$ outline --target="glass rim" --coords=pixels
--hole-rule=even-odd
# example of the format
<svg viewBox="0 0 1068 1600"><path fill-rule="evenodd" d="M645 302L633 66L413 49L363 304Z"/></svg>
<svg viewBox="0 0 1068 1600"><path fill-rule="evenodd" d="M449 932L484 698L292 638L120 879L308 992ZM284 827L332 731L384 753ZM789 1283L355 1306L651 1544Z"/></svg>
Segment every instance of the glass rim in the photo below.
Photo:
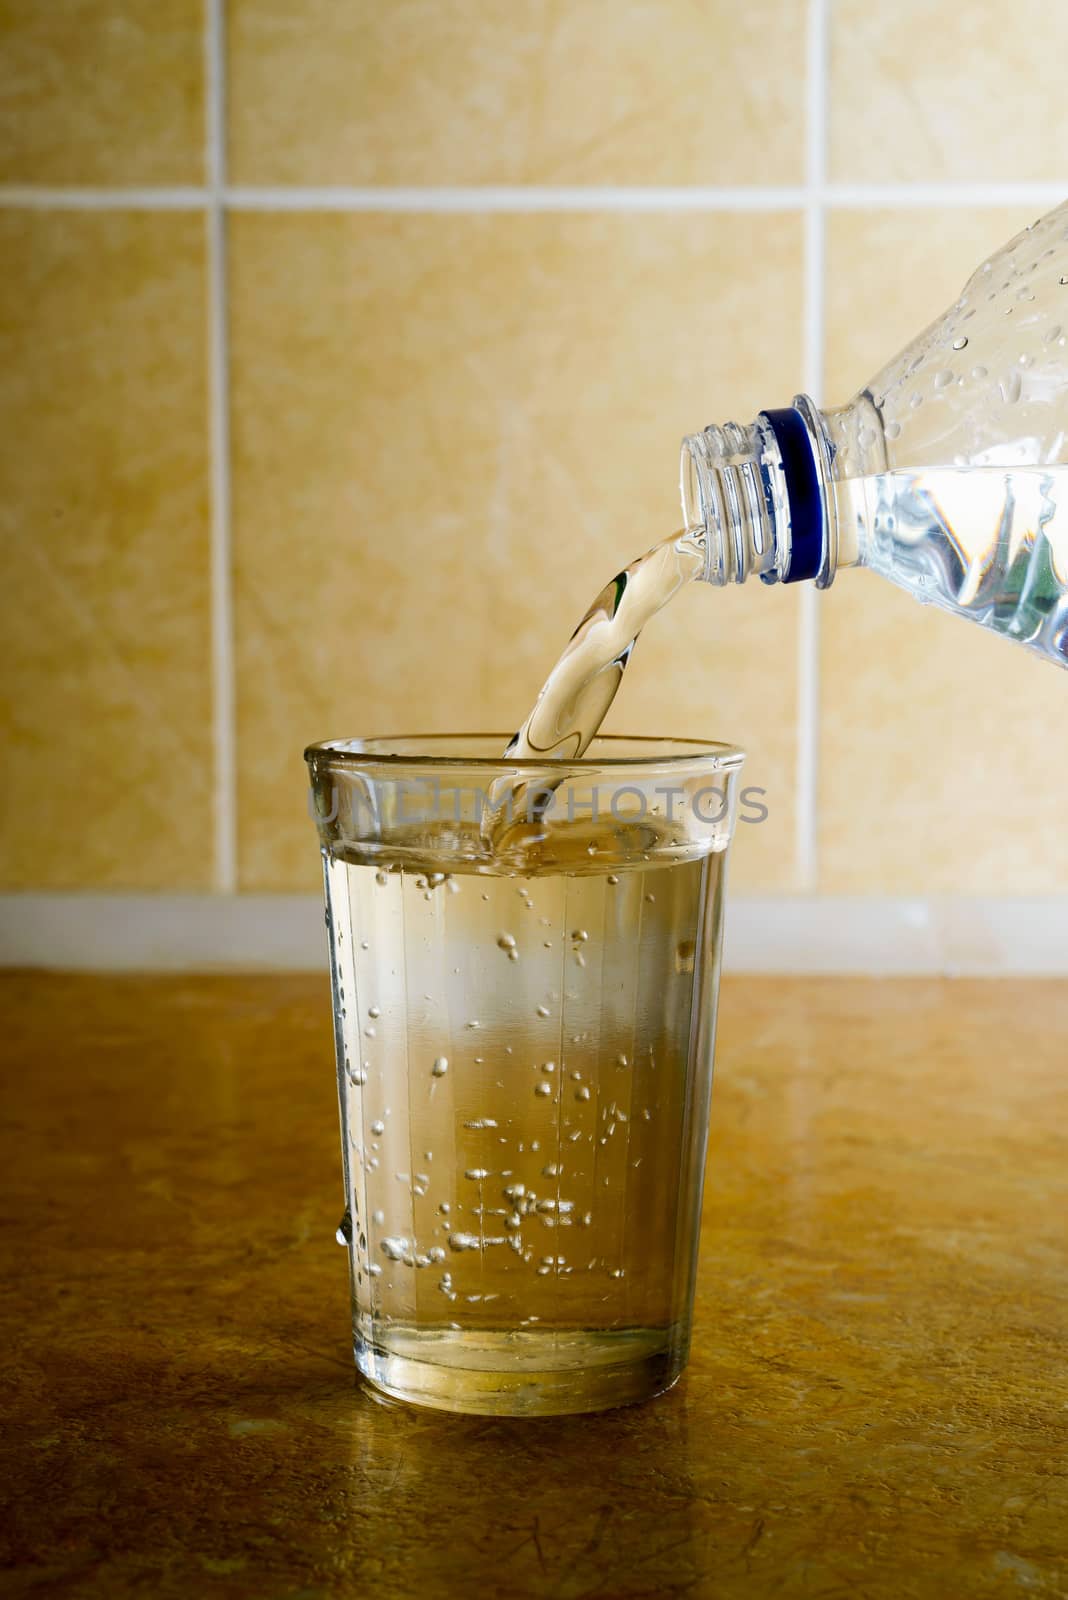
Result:
<svg viewBox="0 0 1068 1600"><path fill-rule="evenodd" d="M666 736L612 734L596 736L583 757L517 757L435 753L434 746L492 742L502 749L513 735L505 733L470 732L466 733L422 733L357 737L314 741L304 749L304 761L313 769L322 762L357 768L380 767L388 771L409 768L500 770L582 772L602 769L648 771L660 768L698 768L718 771L739 769L745 760L745 751L739 746L722 741ZM604 746L648 747L648 753L619 755L601 754ZM417 745L425 742L429 749L398 751L375 746Z"/></svg>

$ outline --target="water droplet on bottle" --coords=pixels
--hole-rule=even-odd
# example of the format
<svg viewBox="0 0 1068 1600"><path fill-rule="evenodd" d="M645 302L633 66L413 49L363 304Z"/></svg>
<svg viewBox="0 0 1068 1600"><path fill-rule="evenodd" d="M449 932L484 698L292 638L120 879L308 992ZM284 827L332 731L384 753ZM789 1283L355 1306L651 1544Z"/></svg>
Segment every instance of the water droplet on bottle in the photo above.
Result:
<svg viewBox="0 0 1068 1600"><path fill-rule="evenodd" d="M369 1025L363 1030L365 1037L372 1038L376 1038L376 1030L373 1025Z"/></svg>
<svg viewBox="0 0 1068 1600"><path fill-rule="evenodd" d="M380 1208L374 1211L372 1215L372 1219L375 1224L379 1226L385 1223L385 1212Z"/></svg>
<svg viewBox="0 0 1068 1600"><path fill-rule="evenodd" d="M1020 371L1013 371L1008 377L1000 381L999 388L1003 399L1006 404L1015 404L1020 398L1022 390L1022 381Z"/></svg>
<svg viewBox="0 0 1068 1600"><path fill-rule="evenodd" d="M366 1084L367 1080L367 1073L364 1067L353 1067L349 1066L348 1075L350 1083L354 1086L358 1087Z"/></svg>
<svg viewBox="0 0 1068 1600"><path fill-rule="evenodd" d="M381 1014L380 1008L377 1006L370 1006L368 1009L368 1016L372 1019L378 1019Z"/></svg>
<svg viewBox="0 0 1068 1600"><path fill-rule="evenodd" d="M620 881L618 875L614 874L608 874L606 880L608 884L613 886L618 885L619 881Z"/></svg>
<svg viewBox="0 0 1068 1600"><path fill-rule="evenodd" d="M555 1072L556 1065L554 1061L548 1060L541 1065L541 1072L548 1074Z"/></svg>
<svg viewBox="0 0 1068 1600"><path fill-rule="evenodd" d="M534 1091L537 1096L548 1096L552 1094L552 1085L548 1083L543 1082L537 1084Z"/></svg>
<svg viewBox="0 0 1068 1600"><path fill-rule="evenodd" d="M365 939L360 941L360 949L365 952L369 950L370 945L368 940Z"/></svg>
<svg viewBox="0 0 1068 1600"><path fill-rule="evenodd" d="M499 949L506 951L510 951L515 949L516 943L514 936L507 932L503 932L498 935L496 942Z"/></svg>
<svg viewBox="0 0 1068 1600"><path fill-rule="evenodd" d="M352 1240L352 1220L350 1208L346 1207L345 1211L337 1227L335 1237L338 1244L342 1246L348 1246Z"/></svg>
<svg viewBox="0 0 1068 1600"><path fill-rule="evenodd" d="M448 1070L449 1063L448 1058L444 1056L439 1056L433 1063L431 1069L432 1076L439 1078L444 1076Z"/></svg>
<svg viewBox="0 0 1068 1600"><path fill-rule="evenodd" d="M550 1008L542 1004L539 1004L536 1008L536 1014L543 1018L548 1018L550 1015Z"/></svg>
<svg viewBox="0 0 1068 1600"><path fill-rule="evenodd" d="M377 1136L384 1134L385 1128L384 1120L378 1119L371 1124L371 1133Z"/></svg>

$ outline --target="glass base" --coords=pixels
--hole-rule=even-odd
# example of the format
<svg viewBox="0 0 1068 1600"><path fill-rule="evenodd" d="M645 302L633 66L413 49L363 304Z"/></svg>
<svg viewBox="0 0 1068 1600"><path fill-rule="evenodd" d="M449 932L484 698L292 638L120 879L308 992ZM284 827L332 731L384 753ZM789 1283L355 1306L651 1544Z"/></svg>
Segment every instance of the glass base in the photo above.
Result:
<svg viewBox="0 0 1068 1600"><path fill-rule="evenodd" d="M466 1414L513 1416L549 1416L597 1411L646 1400L669 1389L680 1375L686 1356L671 1328L603 1331L550 1330L526 1331L419 1329L395 1325L380 1332L375 1342L357 1340L354 1353L359 1372L380 1394L419 1406Z"/></svg>

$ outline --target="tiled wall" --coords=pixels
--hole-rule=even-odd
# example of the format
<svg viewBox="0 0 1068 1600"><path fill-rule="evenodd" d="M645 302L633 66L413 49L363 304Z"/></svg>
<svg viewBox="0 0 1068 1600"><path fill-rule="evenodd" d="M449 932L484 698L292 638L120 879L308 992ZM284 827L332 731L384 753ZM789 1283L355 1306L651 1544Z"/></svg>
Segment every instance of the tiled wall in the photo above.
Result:
<svg viewBox="0 0 1068 1600"><path fill-rule="evenodd" d="M359 732L515 726L563 638L605 576L677 523L676 458L683 432L811 391L838 401L953 297L971 266L1049 203L1068 174L1067 10L1038 2L864 0L641 3L519 0L239 0L204 12L197 0L5 0L0 3L0 396L0 639L4 741L0 871L6 889L315 890L318 860L304 808L301 748L311 738ZM1049 668L850 572L826 596L763 588L686 594L641 642L614 726L731 738L751 750L749 781L768 790L769 823L739 830L734 886L872 895L1068 891L1066 680Z"/></svg>

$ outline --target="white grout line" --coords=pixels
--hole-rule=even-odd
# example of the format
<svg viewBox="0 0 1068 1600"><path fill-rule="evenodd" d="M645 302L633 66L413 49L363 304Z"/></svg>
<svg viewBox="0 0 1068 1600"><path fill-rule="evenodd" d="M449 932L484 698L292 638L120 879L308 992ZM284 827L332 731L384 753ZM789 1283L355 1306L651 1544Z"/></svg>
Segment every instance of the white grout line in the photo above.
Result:
<svg viewBox="0 0 1068 1600"><path fill-rule="evenodd" d="M225 179L225 52L223 0L208 0L205 17L206 97L206 162L209 202L207 213L210 473L211 477L211 587L214 789L214 881L218 891L232 894L237 885L235 684L231 560L231 510L227 285L227 225L222 196Z"/></svg>
<svg viewBox="0 0 1068 1600"><path fill-rule="evenodd" d="M810 0L806 52L806 80L807 88L805 156L807 195L804 217L803 316L803 387L818 405L823 403L823 355L825 324L825 215L823 193L827 148L827 0ZM799 627L797 673L797 792L795 804L795 850L799 888L813 890L818 879L818 768L820 700L819 659L820 594L811 583L804 583L799 600Z"/></svg>
<svg viewBox="0 0 1068 1600"><path fill-rule="evenodd" d="M1039 213L1054 208L1068 198L1068 172L1063 182L1049 183L967 183L867 185L863 184L820 184L820 194L824 205L830 209L989 208L993 207L1034 206Z"/></svg>
<svg viewBox="0 0 1068 1600"><path fill-rule="evenodd" d="M776 974L1068 976L1068 896L919 898L785 895L751 896L741 893L729 898L724 956L726 972ZM326 979L328 960L320 894L207 895L38 892L0 895L0 967L103 972L192 972L216 970L314 971Z"/></svg>
<svg viewBox="0 0 1068 1600"><path fill-rule="evenodd" d="M56 188L0 185L0 209L59 210L93 211L104 210L201 210L208 202L208 190L198 187L106 189L96 188Z"/></svg>
<svg viewBox="0 0 1068 1600"><path fill-rule="evenodd" d="M227 205L238 210L295 211L507 212L614 211L769 211L797 209L803 204L804 191L797 187L704 188L696 187L586 187L489 186L446 188L228 188Z"/></svg>
<svg viewBox="0 0 1068 1600"><path fill-rule="evenodd" d="M986 208L1019 205L1048 210L1068 198L1068 174L1063 183L899 184L826 184L820 181L803 185L729 188L537 187L348 188L344 187L237 187L218 185L159 188L58 188L0 185L0 209L77 210L180 210L213 208L278 212L463 212L703 211L714 212L805 211L815 200L826 209ZM222 117L221 84L219 94L209 97L209 124ZM209 38L215 34L209 13Z"/></svg>

